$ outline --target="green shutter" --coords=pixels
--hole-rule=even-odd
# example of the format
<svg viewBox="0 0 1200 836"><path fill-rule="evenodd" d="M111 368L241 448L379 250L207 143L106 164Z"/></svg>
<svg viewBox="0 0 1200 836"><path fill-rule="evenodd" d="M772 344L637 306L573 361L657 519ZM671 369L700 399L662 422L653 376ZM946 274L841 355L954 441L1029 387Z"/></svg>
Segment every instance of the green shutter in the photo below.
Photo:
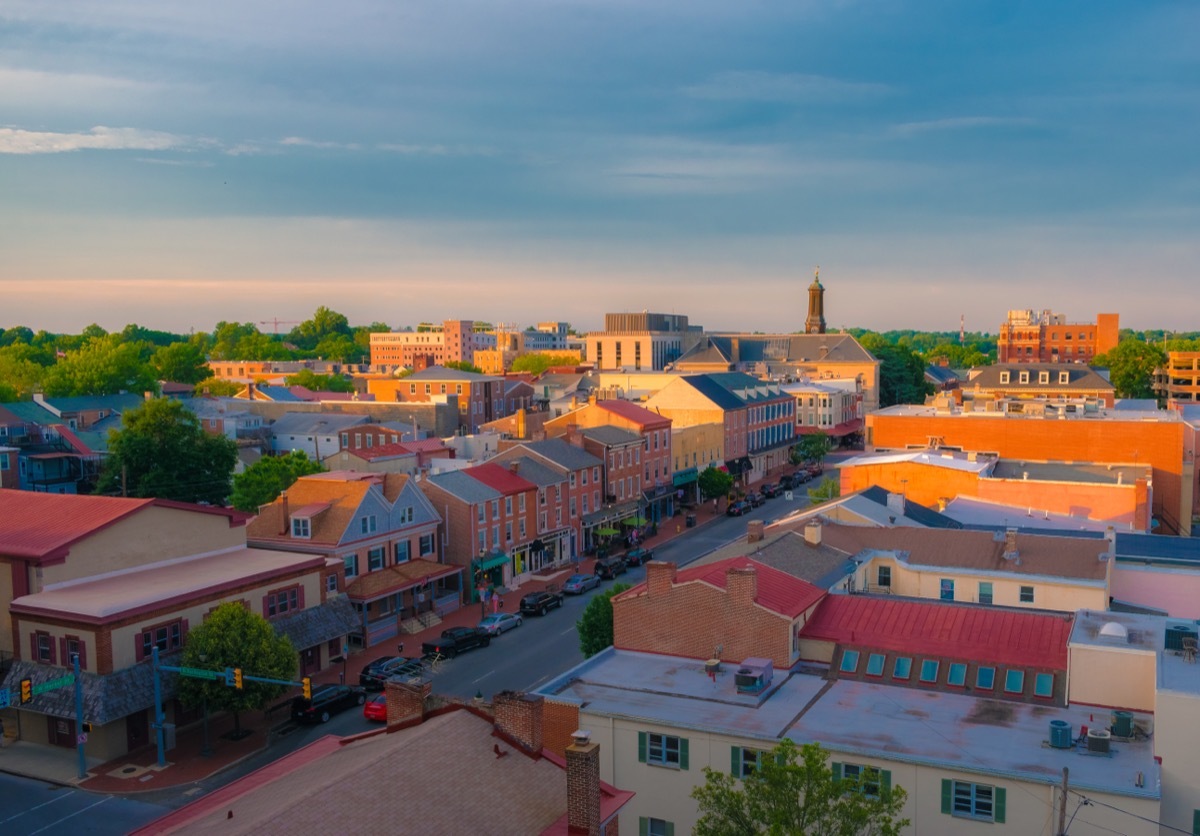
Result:
<svg viewBox="0 0 1200 836"><path fill-rule="evenodd" d="M674 836L674 827L673 822L665 822L665 826L666 836Z"/></svg>
<svg viewBox="0 0 1200 836"><path fill-rule="evenodd" d="M688 739L684 738L680 738L680 749L679 753L680 761L679 765L682 770L688 770L689 766L688 747Z"/></svg>
<svg viewBox="0 0 1200 836"><path fill-rule="evenodd" d="M942 779L941 800L941 812L944 814L950 814L952 811L952 800L953 796L952 781L949 779Z"/></svg>
<svg viewBox="0 0 1200 836"><path fill-rule="evenodd" d="M880 770L880 784L881 796L884 797L890 795L891 789L891 774L890 770Z"/></svg>
<svg viewBox="0 0 1200 836"><path fill-rule="evenodd" d="M741 747L733 746L731 749L731 774L736 778L741 778L741 761L742 751Z"/></svg>
<svg viewBox="0 0 1200 836"><path fill-rule="evenodd" d="M647 763L648 741L648 736L646 732L638 732L638 760L642 763Z"/></svg>
<svg viewBox="0 0 1200 836"><path fill-rule="evenodd" d="M647 817L639 817L639 836L648 836L649 832L649 821Z"/></svg>
<svg viewBox="0 0 1200 836"><path fill-rule="evenodd" d="M1196 809L1193 814L1193 836L1200 836L1200 809Z"/></svg>
<svg viewBox="0 0 1200 836"><path fill-rule="evenodd" d="M996 787L994 790L994 821L997 823L1005 823L1006 805L1006 789L1001 787Z"/></svg>
<svg viewBox="0 0 1200 836"><path fill-rule="evenodd" d="M831 765L833 781L837 783L841 781L843 777L843 767L841 763L837 762L832 762Z"/></svg>

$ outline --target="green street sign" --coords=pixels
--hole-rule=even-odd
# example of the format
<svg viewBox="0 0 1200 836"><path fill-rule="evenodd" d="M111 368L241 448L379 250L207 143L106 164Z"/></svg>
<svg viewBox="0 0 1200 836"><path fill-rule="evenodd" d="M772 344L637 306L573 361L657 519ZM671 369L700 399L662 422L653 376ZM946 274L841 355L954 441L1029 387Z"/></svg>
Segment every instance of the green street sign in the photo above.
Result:
<svg viewBox="0 0 1200 836"><path fill-rule="evenodd" d="M41 683L34 684L32 687L32 694L37 695L63 687L69 686L74 683L74 674L68 674L58 678Z"/></svg>
<svg viewBox="0 0 1200 836"><path fill-rule="evenodd" d="M212 680L224 679L224 673L205 669L201 669L190 667L181 667L177 670L180 675L188 677Z"/></svg>

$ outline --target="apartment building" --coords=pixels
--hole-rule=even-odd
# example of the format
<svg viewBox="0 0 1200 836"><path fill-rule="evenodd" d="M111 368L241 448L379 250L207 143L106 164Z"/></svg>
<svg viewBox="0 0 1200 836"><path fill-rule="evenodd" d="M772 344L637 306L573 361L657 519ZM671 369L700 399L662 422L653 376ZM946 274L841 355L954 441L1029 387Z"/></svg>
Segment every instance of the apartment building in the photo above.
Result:
<svg viewBox="0 0 1200 836"><path fill-rule="evenodd" d="M495 336L475 332L473 320L446 320L439 326L422 327L415 331L374 333L370 335L370 363L374 369L394 372L402 368L414 368L419 357L430 357L436 366L451 362L474 363L474 350L495 348Z"/></svg>
<svg viewBox="0 0 1200 836"><path fill-rule="evenodd" d="M998 344L998 362L1002 364L1013 363L1078 363L1089 364L1096 356L1104 354L1116 347L1119 337L1119 314L1098 314L1094 323L1069 323L1064 315L1047 310L1010 310L1005 321L1000 326Z"/></svg>
<svg viewBox="0 0 1200 836"><path fill-rule="evenodd" d="M410 403L445 403L456 402L459 414L459 426L464 433L477 433L481 425L509 415L508 385L504 377L466 372L434 365L403 378L377 378L368 381L368 390L378 401Z"/></svg>

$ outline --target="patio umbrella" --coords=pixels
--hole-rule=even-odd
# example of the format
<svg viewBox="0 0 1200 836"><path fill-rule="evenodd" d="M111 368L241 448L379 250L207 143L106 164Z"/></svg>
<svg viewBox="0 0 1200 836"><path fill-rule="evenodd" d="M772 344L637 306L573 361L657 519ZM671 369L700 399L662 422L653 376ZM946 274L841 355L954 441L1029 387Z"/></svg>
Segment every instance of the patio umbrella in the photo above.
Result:
<svg viewBox="0 0 1200 836"><path fill-rule="evenodd" d="M622 524L626 526L639 526L647 523L647 519L639 515L625 519Z"/></svg>
<svg viewBox="0 0 1200 836"><path fill-rule="evenodd" d="M619 532L615 529L606 527L595 530L595 534L602 536L610 536L617 535Z"/></svg>

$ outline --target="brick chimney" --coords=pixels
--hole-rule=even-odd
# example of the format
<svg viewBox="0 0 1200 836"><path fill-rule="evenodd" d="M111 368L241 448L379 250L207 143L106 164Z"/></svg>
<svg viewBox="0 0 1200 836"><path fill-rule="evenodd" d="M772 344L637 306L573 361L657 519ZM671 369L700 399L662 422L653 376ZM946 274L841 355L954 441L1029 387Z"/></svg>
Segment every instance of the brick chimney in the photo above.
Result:
<svg viewBox="0 0 1200 836"><path fill-rule="evenodd" d="M281 491L281 519L279 533L282 537L288 534L290 523L289 517L290 513L288 496L286 491Z"/></svg>
<svg viewBox="0 0 1200 836"><path fill-rule="evenodd" d="M516 421L516 434L519 439L527 439L527 434L526 411L523 407L517 410Z"/></svg>
<svg viewBox="0 0 1200 836"><path fill-rule="evenodd" d="M764 539L764 522L761 520L753 520L748 522L747 529L747 542L750 543L758 542Z"/></svg>
<svg viewBox="0 0 1200 836"><path fill-rule="evenodd" d="M757 595L757 573L754 567L736 567L727 570L726 584L730 602L740 607L746 607L754 603Z"/></svg>
<svg viewBox="0 0 1200 836"><path fill-rule="evenodd" d="M572 734L572 744L565 749L567 789L568 835L601 836L601 801L599 745L590 741L590 732L578 730Z"/></svg>
<svg viewBox="0 0 1200 836"><path fill-rule="evenodd" d="M647 593L650 598L669 595L676 578L676 563L670 562L653 560L646 564Z"/></svg>
<svg viewBox="0 0 1200 836"><path fill-rule="evenodd" d="M1005 534L1005 548L1003 554L1004 560L1014 560L1019 562L1019 550L1017 544L1017 528L1007 528Z"/></svg>
<svg viewBox="0 0 1200 836"><path fill-rule="evenodd" d="M806 524L804 531L804 535L806 543L811 546L816 547L820 546L822 542L822 523L818 520L814 519Z"/></svg>
<svg viewBox="0 0 1200 836"><path fill-rule="evenodd" d="M540 753L543 748L543 697L510 691L503 691L494 695L493 702L496 729L512 738L530 753Z"/></svg>
<svg viewBox="0 0 1200 836"><path fill-rule="evenodd" d="M389 680L385 683L387 708L387 725L391 726L413 720L423 720L425 713L425 702L431 691L431 683L427 681L414 684L402 681Z"/></svg>

